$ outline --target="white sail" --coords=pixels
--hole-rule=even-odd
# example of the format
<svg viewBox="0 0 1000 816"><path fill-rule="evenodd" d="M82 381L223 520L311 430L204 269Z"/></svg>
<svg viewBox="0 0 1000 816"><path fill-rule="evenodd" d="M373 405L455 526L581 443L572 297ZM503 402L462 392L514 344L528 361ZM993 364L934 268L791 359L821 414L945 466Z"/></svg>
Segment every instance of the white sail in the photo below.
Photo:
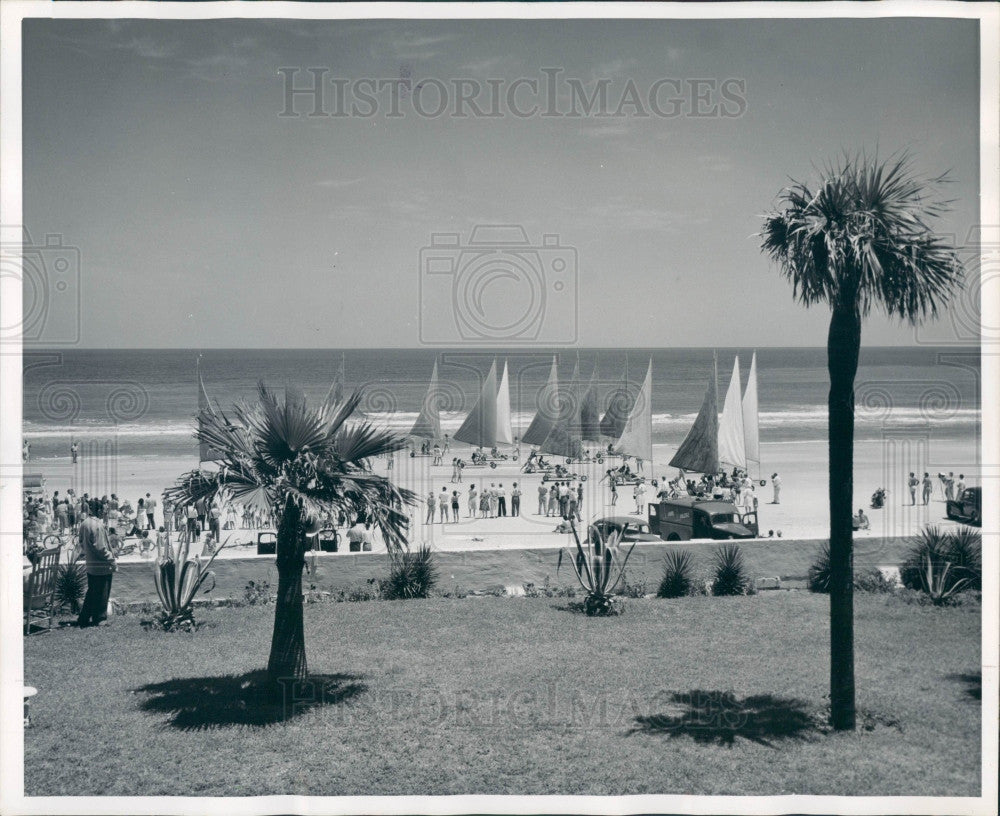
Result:
<svg viewBox="0 0 1000 816"><path fill-rule="evenodd" d="M719 427L719 460L724 466L746 468L745 439L741 398L739 360L736 356L731 380L725 399Z"/></svg>
<svg viewBox="0 0 1000 816"><path fill-rule="evenodd" d="M502 375L498 389L496 407L496 440L498 443L513 444L511 419L510 396L507 363L505 359Z"/></svg>
<svg viewBox="0 0 1000 816"><path fill-rule="evenodd" d="M760 465L758 392L756 358L755 351L752 358L747 385L742 402L742 412L745 444L744 446L746 462Z"/></svg>
<svg viewBox="0 0 1000 816"><path fill-rule="evenodd" d="M651 379L651 373L652 363L650 359L645 378L630 411L623 431L615 447L616 451L623 455L637 457L648 461L652 461L652 422L651 399L652 394Z"/></svg>

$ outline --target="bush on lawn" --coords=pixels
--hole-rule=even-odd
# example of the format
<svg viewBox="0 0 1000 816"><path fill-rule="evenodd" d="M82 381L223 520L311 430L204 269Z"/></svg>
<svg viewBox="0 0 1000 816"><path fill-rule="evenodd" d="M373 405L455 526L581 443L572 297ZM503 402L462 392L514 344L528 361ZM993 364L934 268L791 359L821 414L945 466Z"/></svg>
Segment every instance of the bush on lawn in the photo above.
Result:
<svg viewBox="0 0 1000 816"><path fill-rule="evenodd" d="M657 598L676 598L688 596L693 593L693 586L694 560L689 552L680 550L669 551L664 560L664 571L657 592Z"/></svg>
<svg viewBox="0 0 1000 816"><path fill-rule="evenodd" d="M807 574L807 586L810 591L820 593L828 593L830 577L829 546L824 544L817 556L816 560L810 567ZM860 573L855 573L853 581L854 589L859 592L882 593L894 592L897 588L895 582L885 576L875 567Z"/></svg>
<svg viewBox="0 0 1000 816"><path fill-rule="evenodd" d="M750 586L741 550L737 545L730 544L719 547L715 552L715 574L711 593L715 596L732 596L749 594Z"/></svg>
<svg viewBox="0 0 1000 816"><path fill-rule="evenodd" d="M380 583L381 596L389 600L421 598L427 598L437 581L437 570L430 547L425 544L415 551L405 549L400 553L392 555L389 577Z"/></svg>
<svg viewBox="0 0 1000 816"><path fill-rule="evenodd" d="M86 593L87 585L86 573L82 566L71 564L66 564L59 567L55 587L55 601L63 609L67 608L74 614L79 613L83 599Z"/></svg>
<svg viewBox="0 0 1000 816"><path fill-rule="evenodd" d="M981 590L981 533L965 526L955 531L945 531L934 525L925 528L911 540L912 546L901 568L901 579L905 587L926 592L936 587L942 592L950 592L957 586L961 589Z"/></svg>

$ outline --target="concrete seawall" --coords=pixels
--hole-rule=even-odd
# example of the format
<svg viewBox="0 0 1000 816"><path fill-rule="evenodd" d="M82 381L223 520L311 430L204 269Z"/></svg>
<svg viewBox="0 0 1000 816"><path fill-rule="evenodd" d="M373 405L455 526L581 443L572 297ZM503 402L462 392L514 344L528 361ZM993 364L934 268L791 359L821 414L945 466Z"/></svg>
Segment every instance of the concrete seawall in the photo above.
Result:
<svg viewBox="0 0 1000 816"><path fill-rule="evenodd" d="M572 567L565 558L557 576L558 549L549 548L527 548L491 551L439 552L434 555L438 573L438 591L461 589L467 591L533 583L539 585L548 577L551 583L566 586L576 585ZM778 577L785 581L803 579L825 541L813 539L765 539L738 542L750 575L753 579ZM307 557L307 565L316 569L305 576L304 585L314 584L318 590L336 591L365 584L368 579L384 577L388 571L388 556L383 553L323 553ZM654 543L637 545L628 563L627 572L630 583L645 581L648 592L654 592L662 574L664 555L671 550L685 550L693 554L697 576L707 579L711 574L714 552L722 542L695 542L691 543ZM248 555L242 558L217 559L212 566L216 579L216 588L198 598L241 598L248 581L268 581L273 592L278 581L273 556ZM113 580L112 596L121 603L156 601L151 562L121 564ZM876 566L899 565L909 547L905 537L866 537L855 540L855 568L859 571Z"/></svg>

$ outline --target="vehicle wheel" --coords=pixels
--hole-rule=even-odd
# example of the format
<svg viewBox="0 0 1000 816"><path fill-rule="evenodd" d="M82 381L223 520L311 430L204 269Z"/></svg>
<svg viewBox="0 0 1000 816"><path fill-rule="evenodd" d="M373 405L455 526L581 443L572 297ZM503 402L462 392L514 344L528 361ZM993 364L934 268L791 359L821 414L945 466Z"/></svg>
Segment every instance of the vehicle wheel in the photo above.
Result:
<svg viewBox="0 0 1000 816"><path fill-rule="evenodd" d="M678 534L676 533L672 533L667 536L667 541L679 541L681 540Z"/></svg>
<svg viewBox="0 0 1000 816"><path fill-rule="evenodd" d="M601 454L596 457L596 462L598 463L602 463L604 462L604 458Z"/></svg>
<svg viewBox="0 0 1000 816"><path fill-rule="evenodd" d="M579 477L579 481L583 482L587 481L588 477L585 473Z"/></svg>
<svg viewBox="0 0 1000 816"><path fill-rule="evenodd" d="M517 454L514 454L512 457L512 461L516 462L519 461L519 458Z"/></svg>
<svg viewBox="0 0 1000 816"><path fill-rule="evenodd" d="M497 466L496 462L490 462L490 467L491 469L495 469Z"/></svg>

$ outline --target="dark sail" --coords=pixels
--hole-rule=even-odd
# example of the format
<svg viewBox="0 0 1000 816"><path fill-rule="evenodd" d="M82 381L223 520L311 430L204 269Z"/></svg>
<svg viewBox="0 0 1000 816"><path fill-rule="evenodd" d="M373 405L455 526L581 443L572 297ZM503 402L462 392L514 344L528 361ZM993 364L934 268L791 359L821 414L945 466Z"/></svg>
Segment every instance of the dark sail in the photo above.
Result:
<svg viewBox="0 0 1000 816"><path fill-rule="evenodd" d="M481 447L490 448L496 445L497 417L496 411L497 403L497 392L496 361L494 360L484 381L478 401L468 415L460 428L454 435L455 440Z"/></svg>
<svg viewBox="0 0 1000 816"><path fill-rule="evenodd" d="M716 383L710 381L701 408L689 433L668 465L699 473L717 473L720 465L719 461L718 442L719 430Z"/></svg>

